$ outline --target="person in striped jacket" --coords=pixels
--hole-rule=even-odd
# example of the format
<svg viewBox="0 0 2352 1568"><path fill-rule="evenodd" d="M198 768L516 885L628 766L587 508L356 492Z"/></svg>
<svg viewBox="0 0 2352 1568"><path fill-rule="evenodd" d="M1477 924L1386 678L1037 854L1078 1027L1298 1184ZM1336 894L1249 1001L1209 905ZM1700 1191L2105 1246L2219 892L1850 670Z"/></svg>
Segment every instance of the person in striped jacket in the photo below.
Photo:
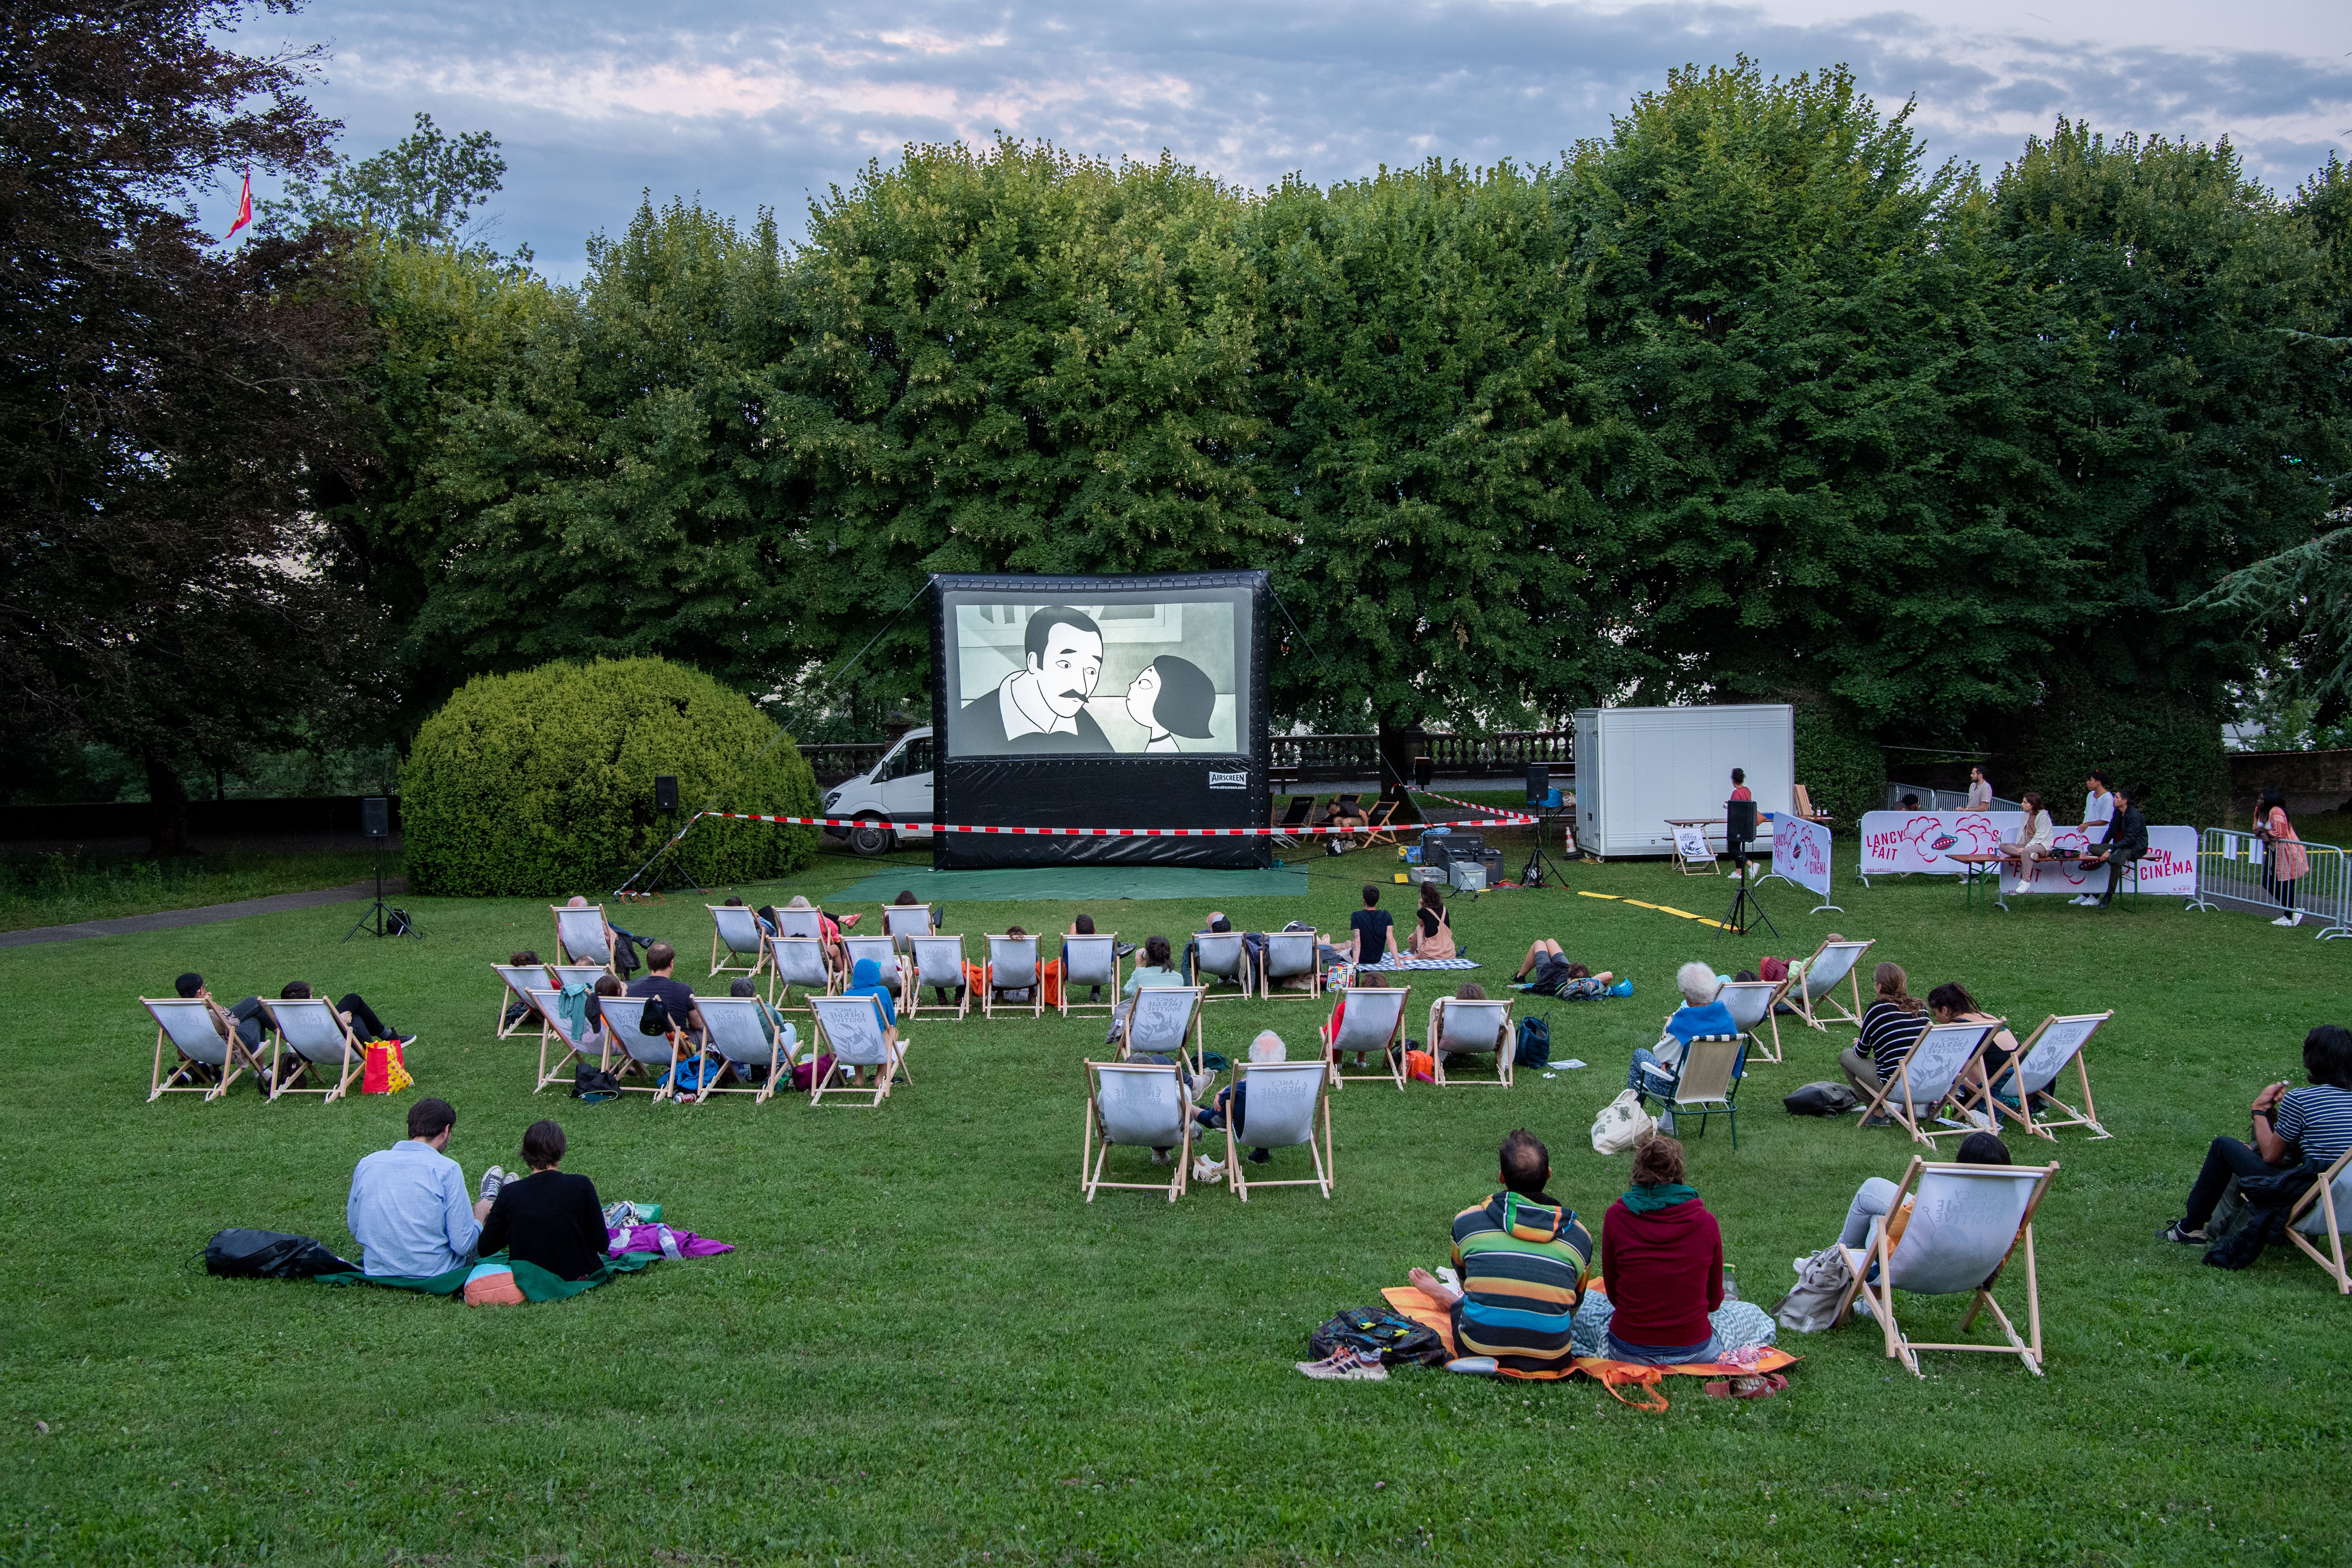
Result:
<svg viewBox="0 0 2352 1568"><path fill-rule="evenodd" d="M1507 1135L1499 1148L1500 1192L1457 1215L1453 1223L1453 1262L1463 1286L1458 1290L1419 1268L1410 1272L1411 1283L1451 1311L1456 1357L1493 1357L1498 1373L1529 1378L1559 1378L1572 1372L1571 1321L1590 1276L1593 1241L1574 1213L1545 1192L1550 1174L1547 1148L1532 1133L1521 1129Z"/></svg>

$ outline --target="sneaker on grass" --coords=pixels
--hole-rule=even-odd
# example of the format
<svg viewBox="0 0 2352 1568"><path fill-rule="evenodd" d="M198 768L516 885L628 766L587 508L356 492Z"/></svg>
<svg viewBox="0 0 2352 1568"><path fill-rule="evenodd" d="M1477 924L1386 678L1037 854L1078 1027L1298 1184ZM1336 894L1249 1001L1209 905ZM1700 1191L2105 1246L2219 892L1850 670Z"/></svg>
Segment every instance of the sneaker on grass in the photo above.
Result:
<svg viewBox="0 0 2352 1568"><path fill-rule="evenodd" d="M1386 1381L1390 1374L1377 1354L1360 1352L1355 1347L1343 1345L1321 1361L1295 1363L1297 1370L1309 1378L1320 1381Z"/></svg>
<svg viewBox="0 0 2352 1568"><path fill-rule="evenodd" d="M2175 1220L2160 1235L2160 1240L2187 1245L2204 1245L2209 1238L2201 1228L2192 1229L2186 1226L2185 1220Z"/></svg>

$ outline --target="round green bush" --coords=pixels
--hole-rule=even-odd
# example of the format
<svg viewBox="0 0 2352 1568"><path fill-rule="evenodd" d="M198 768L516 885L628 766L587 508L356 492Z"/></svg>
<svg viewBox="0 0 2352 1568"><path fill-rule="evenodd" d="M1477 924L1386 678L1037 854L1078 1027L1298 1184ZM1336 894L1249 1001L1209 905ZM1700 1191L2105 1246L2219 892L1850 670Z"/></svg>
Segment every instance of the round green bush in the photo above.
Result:
<svg viewBox="0 0 2352 1568"><path fill-rule="evenodd" d="M810 816L817 807L812 771L791 741L746 698L688 667L653 658L548 664L521 673L477 677L422 725L402 773L405 872L415 891L456 896L593 896L612 888L650 857L691 811L714 804L721 810ZM770 879L806 866L818 845L815 828L704 819L696 823L671 859L677 868L707 887ZM682 811L656 814L652 805L656 774L677 776Z"/></svg>

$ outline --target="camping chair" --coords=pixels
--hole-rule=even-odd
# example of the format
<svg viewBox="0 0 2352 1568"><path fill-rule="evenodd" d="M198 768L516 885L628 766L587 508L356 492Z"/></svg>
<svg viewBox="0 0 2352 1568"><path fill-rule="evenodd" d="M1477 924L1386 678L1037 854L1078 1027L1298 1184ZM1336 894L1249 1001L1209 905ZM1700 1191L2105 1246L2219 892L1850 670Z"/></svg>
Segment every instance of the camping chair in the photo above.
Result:
<svg viewBox="0 0 2352 1568"><path fill-rule="evenodd" d="M555 1083L576 1083L577 1062L588 1062L603 1068L606 1052L604 1031L598 1025L589 1024L583 1034L574 1037L567 1027L561 1007L562 992L541 985L530 989L526 995L541 1025L540 1060L534 1089L534 1094ZM564 1050L551 1069L547 1063L550 1042L562 1040ZM614 998L598 998L601 1016L602 1005Z"/></svg>
<svg viewBox="0 0 2352 1568"><path fill-rule="evenodd" d="M992 1017L1000 992L1026 991L1034 1016L1042 1016L1043 989L1037 936L990 935L985 992L982 998L984 1017Z"/></svg>
<svg viewBox="0 0 2352 1568"><path fill-rule="evenodd" d="M1811 1027L1826 1029L1828 1022L1843 1022L1860 1027L1863 1009L1859 988L1858 961L1874 942L1874 939L1856 942L1824 942L1804 968L1801 984L1790 988L1787 998ZM1832 992L1838 984L1851 982L1852 1008L1841 1011Z"/></svg>
<svg viewBox="0 0 2352 1568"><path fill-rule="evenodd" d="M1122 1058L1141 1055L1165 1055L1188 1065L1188 1078L1199 1074L1201 987L1151 986L1139 988L1121 1026L1120 1050ZM1185 1037L1189 1029L1195 1035L1194 1052L1190 1059L1185 1055Z"/></svg>
<svg viewBox="0 0 2352 1568"><path fill-rule="evenodd" d="M754 910L740 905L706 906L714 920L714 929L710 976L725 973L756 976L764 965L767 955L765 933ZM752 959L748 966L730 961L747 955ZM721 953L722 943L727 952L724 960Z"/></svg>
<svg viewBox="0 0 2352 1568"><path fill-rule="evenodd" d="M878 997L860 996L811 998L816 1039L811 1050L817 1056L831 1054L834 1065L820 1079L813 1077L809 1103L819 1105L829 1088L836 1094L864 1095L869 1092L864 1086L835 1085L834 1074L846 1068L875 1068L870 1098L862 1108L877 1108L902 1076L910 1083L896 1028L886 1021Z"/></svg>
<svg viewBox="0 0 2352 1568"><path fill-rule="evenodd" d="M1088 1204L1102 1188L1164 1190L1171 1204L1186 1190L1193 1126L1192 1109L1179 1066L1128 1062L1102 1063L1086 1062L1089 1089L1082 1149L1081 1188ZM1101 1173L1113 1145L1171 1150L1174 1166L1166 1183L1106 1181Z"/></svg>
<svg viewBox="0 0 2352 1568"><path fill-rule="evenodd" d="M2289 1211L2287 1237L2333 1278L2340 1294L2352 1294L2352 1273L2347 1271L2342 1232L2342 1219L2352 1200L2352 1149L2347 1149ZM2324 1255L2314 1243L2325 1242L2330 1251Z"/></svg>
<svg viewBox="0 0 2352 1568"><path fill-rule="evenodd" d="M884 986L893 992L903 1005L905 995L905 965L901 963L895 939L886 933L862 936L844 935L843 942L848 968L854 973L856 964L862 960L876 961Z"/></svg>
<svg viewBox="0 0 2352 1568"><path fill-rule="evenodd" d="M826 962L821 939L812 936L779 936L770 939L770 1004L779 1007L788 1007L791 990L796 985L803 987L804 1003L813 995L832 994L838 978ZM804 1006L794 1010L809 1010Z"/></svg>
<svg viewBox="0 0 2352 1568"><path fill-rule="evenodd" d="M1384 844L1393 847L1398 843L1395 830L1391 825L1401 803L1394 799L1382 799L1375 806L1367 818L1368 835L1365 847L1370 847Z"/></svg>
<svg viewBox="0 0 2352 1568"><path fill-rule="evenodd" d="M347 1093L364 1070L364 1049L331 1002L315 997L265 1000L262 1006L279 1044L272 1052L270 1100L289 1093L318 1093L327 1104ZM312 1076L312 1068L337 1068L333 1087L293 1088L293 1084ZM284 1064L286 1051L292 1055L291 1068Z"/></svg>
<svg viewBox="0 0 2352 1568"><path fill-rule="evenodd" d="M555 921L560 962L591 963L617 976L615 944L600 904L584 907L551 906Z"/></svg>
<svg viewBox="0 0 2352 1568"><path fill-rule="evenodd" d="M1286 808L1280 819L1271 824L1278 830L1273 837L1273 843L1282 847L1297 847L1299 841L1293 831L1306 826L1312 812L1315 795L1294 794L1287 797Z"/></svg>
<svg viewBox="0 0 2352 1568"><path fill-rule="evenodd" d="M1286 931L1265 932L1265 944L1260 967L1261 997L1266 1000L1286 995L1316 1001L1322 994L1322 975L1316 931ZM1303 979L1307 983L1303 990L1277 990L1276 983Z"/></svg>
<svg viewBox="0 0 2352 1568"><path fill-rule="evenodd" d="M206 1102L225 1096L238 1074L248 1069L266 1080L264 1068L236 1031L233 1018L227 1039L215 1030L212 1005L201 998L141 998L158 1027L149 1103L170 1092L200 1092ZM163 1054L167 1037L179 1058L172 1075L162 1072ZM193 1069L199 1066L215 1069L218 1080L208 1084L196 1080Z"/></svg>
<svg viewBox="0 0 2352 1568"><path fill-rule="evenodd" d="M548 966L537 963L522 965L494 964L493 968L501 977L502 990L495 1037L503 1039L530 1025L536 1013L530 998L530 991L549 985L551 972ZM508 1016L509 1006L518 1001L523 1005L525 1015L509 1021ZM591 974L601 974L604 971L595 968Z"/></svg>
<svg viewBox="0 0 2352 1568"><path fill-rule="evenodd" d="M1510 1037L1510 999L1467 1000L1454 997L1441 997L1432 1005L1429 1027L1430 1052L1433 1061L1433 1081L1438 1088L1449 1087L1444 1054L1493 1053L1496 1058L1497 1078L1492 1082L1507 1089L1512 1086L1516 1047ZM1488 1080L1466 1079L1464 1084L1483 1084Z"/></svg>
<svg viewBox="0 0 2352 1568"><path fill-rule="evenodd" d="M1239 1105L1244 1128L1237 1132L1228 1116L1226 1168L1236 1197L1246 1203L1252 1187L1299 1185L1317 1186L1330 1199L1336 1175L1330 1131L1328 1090L1329 1080L1324 1064L1318 1061L1244 1062L1234 1063L1234 1096L1228 1105ZM1304 1145L1307 1149L1315 1174L1310 1177L1277 1180L1247 1175L1244 1149L1283 1149Z"/></svg>
<svg viewBox="0 0 2352 1568"><path fill-rule="evenodd" d="M698 1003L709 1031L709 1049L726 1063L737 1085L724 1089L706 1084L703 1092L753 1095L755 1105L765 1103L774 1094L780 1078L789 1083L791 1069L797 1062L797 1032L787 1023L777 1028L757 997L701 997ZM762 1076L757 1085L747 1082L744 1068L761 1068Z"/></svg>
<svg viewBox="0 0 2352 1568"><path fill-rule="evenodd" d="M1221 933L1203 931L1193 934L1192 983L1203 991L1203 999L1248 998L1257 984L1253 963L1242 931L1234 931ZM1229 991L1214 991L1208 983L1216 980L1227 981L1235 988Z"/></svg>
<svg viewBox="0 0 2352 1568"><path fill-rule="evenodd" d="M952 1016L960 1020L967 1015L971 999L962 937L959 935L929 935L911 938L913 975L901 998L902 1010L909 1019L922 1013L921 993L927 988L946 988L956 999L948 1003L935 1001L929 1005L934 1013L952 1008Z"/></svg>
<svg viewBox="0 0 2352 1568"><path fill-rule="evenodd" d="M1969 1065L1980 1062L1984 1047L2005 1023L1960 1022L1929 1026L1915 1042L1864 1111L1861 1126L1866 1126L1873 1118L1885 1113L1906 1127L1914 1140L1934 1148L1935 1138L1963 1135L1979 1129L1967 1125L1930 1132L1921 1125L1925 1119L1948 1102L1965 1113L1969 1098L1990 1101L1982 1089L1969 1089L1962 1081Z"/></svg>
<svg viewBox="0 0 2352 1568"><path fill-rule="evenodd" d="M1865 1295L1885 1335L1885 1353L1925 1380L1916 1353L1925 1349L2016 1354L2033 1375L2042 1376L2042 1352L2032 1219L2059 1168L1927 1163L1915 1154L1888 1213L1899 1213L1906 1196L1911 1199L1909 1218L1890 1253L1885 1218L1875 1221L1864 1248L1841 1248L1851 1277L1836 1321L1846 1321L1856 1297ZM1967 1331L1980 1311L1990 1310L2009 1344L1914 1342L1898 1325L1894 1299L1896 1289L1916 1295L1973 1294L1961 1331ZM2023 1253L2028 1335L2022 1339L1991 1292L2001 1272L2021 1243Z"/></svg>
<svg viewBox="0 0 2352 1568"><path fill-rule="evenodd" d="M2083 1052L2089 1040L2112 1016L2112 1011L2099 1014L2047 1017L2021 1047L2010 1070L1992 1085L1998 1112L2021 1123L2030 1133L2054 1140L2055 1128L2079 1125L2089 1127L2098 1140L2112 1136L2097 1121ZM2084 1106L2078 1110L2063 1103L2052 1092L2056 1080L2070 1061L2076 1068ZM2063 1114L2063 1119L2036 1111L2035 1100L2044 1100L2047 1109ZM2017 1098L2014 1107L2002 1098L2004 1089Z"/></svg>
<svg viewBox="0 0 2352 1568"><path fill-rule="evenodd" d="M1064 968L1060 991L1061 1013L1066 1016L1076 1012L1098 1009L1108 1014L1116 1011L1122 983L1116 932L1066 935L1063 938L1061 958ZM1110 998L1102 1002L1077 1003L1073 998L1076 987L1107 986Z"/></svg>
<svg viewBox="0 0 2352 1568"><path fill-rule="evenodd" d="M915 938L937 934L937 925L929 905L885 905L882 911L884 933L898 942L899 952L910 951L908 944Z"/></svg>
<svg viewBox="0 0 2352 1568"><path fill-rule="evenodd" d="M676 1097L677 1065L690 1059L700 1060L697 1086L707 1084L709 1075L706 1053L690 1045L687 1029L676 1026L661 1034L649 1036L643 1032L643 1015L647 997L605 996L599 998L606 1048L600 1061L606 1070L614 1072L623 1092L649 1092L655 1103ZM646 1080L641 1084L627 1081L632 1074Z"/></svg>
<svg viewBox="0 0 2352 1568"><path fill-rule="evenodd" d="M1679 1136L1683 1117L1697 1117L1702 1137L1709 1120L1718 1114L1726 1116L1731 1126L1733 1150L1737 1151L1737 1092L1744 1077L1748 1037L1742 1035L1696 1036L1685 1043L1669 1081L1663 1088L1650 1090L1663 1101L1666 1112L1662 1131Z"/></svg>
<svg viewBox="0 0 2352 1568"><path fill-rule="evenodd" d="M1788 987L1786 980L1780 981L1727 982L1718 991L1717 999L1725 1005L1738 1030L1751 1041L1751 1053L1756 1060L1779 1065L1782 1060L1774 1009ZM1773 1039L1769 1048L1760 1031L1769 1026Z"/></svg>
<svg viewBox="0 0 2352 1568"><path fill-rule="evenodd" d="M1327 1052L1329 1078L1335 1087L1352 1079L1369 1082L1391 1078L1401 1091L1406 1088L1407 1075L1403 1051L1399 1041L1409 987L1351 986L1343 991L1338 1028ZM1386 1071L1347 1075L1341 1071L1341 1054L1359 1051L1379 1054Z"/></svg>

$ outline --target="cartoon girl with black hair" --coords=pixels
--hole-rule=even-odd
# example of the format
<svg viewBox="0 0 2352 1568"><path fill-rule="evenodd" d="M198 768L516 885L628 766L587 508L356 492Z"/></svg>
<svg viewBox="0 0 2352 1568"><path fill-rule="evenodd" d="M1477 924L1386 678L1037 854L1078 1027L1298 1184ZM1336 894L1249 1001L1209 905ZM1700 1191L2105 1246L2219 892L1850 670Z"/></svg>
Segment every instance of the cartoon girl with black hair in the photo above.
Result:
<svg viewBox="0 0 2352 1568"><path fill-rule="evenodd" d="M1174 753L1181 751L1177 737L1209 739L1216 693L1213 681L1198 666L1177 655L1160 655L1136 677L1124 700L1129 716L1150 733L1144 750L1150 753Z"/></svg>

